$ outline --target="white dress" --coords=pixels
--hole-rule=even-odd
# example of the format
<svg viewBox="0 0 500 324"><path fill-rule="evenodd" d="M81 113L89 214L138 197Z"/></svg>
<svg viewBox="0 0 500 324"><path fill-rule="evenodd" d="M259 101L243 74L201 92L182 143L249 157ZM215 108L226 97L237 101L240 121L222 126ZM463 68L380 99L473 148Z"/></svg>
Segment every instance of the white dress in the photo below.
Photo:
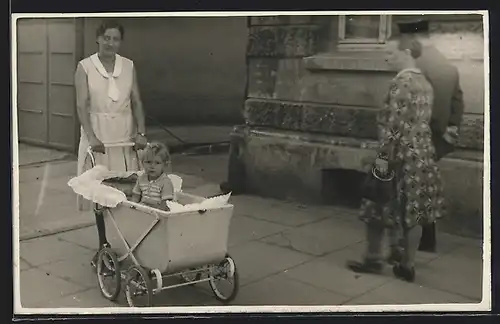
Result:
<svg viewBox="0 0 500 324"><path fill-rule="evenodd" d="M91 125L98 139L105 144L131 142L137 133L131 106L131 97L134 65L132 61L116 54L115 66L112 74L107 72L96 53L79 62L87 75L90 100L89 112ZM136 152L130 147L115 147L106 149L106 154L95 153L96 164L106 166L109 170L118 171L139 171L139 163ZM87 151L89 144L86 134L81 127L81 135L79 144L77 174L80 175L91 167ZM90 210L91 202L78 195L78 210Z"/></svg>

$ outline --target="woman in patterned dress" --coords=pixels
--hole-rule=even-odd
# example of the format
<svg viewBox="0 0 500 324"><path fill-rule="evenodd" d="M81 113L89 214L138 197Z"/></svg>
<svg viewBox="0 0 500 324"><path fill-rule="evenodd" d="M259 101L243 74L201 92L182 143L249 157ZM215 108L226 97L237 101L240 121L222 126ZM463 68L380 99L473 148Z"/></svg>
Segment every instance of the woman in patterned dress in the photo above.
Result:
<svg viewBox="0 0 500 324"><path fill-rule="evenodd" d="M96 163L115 171L134 171L139 170L139 162L135 150L144 148L146 145L144 113L138 87L134 62L117 54L124 36L124 28L115 21L104 21L98 28L96 33L98 48L97 52L79 62L75 73L75 84L78 116L81 124L81 135L78 156L78 165L77 174L80 175L88 169L87 149L91 147L94 152ZM101 212L95 212L99 243L99 249L109 245L106 238L104 220ZM78 210L90 210L91 203L80 196L78 196ZM104 147L104 144L135 142L136 147ZM92 260L92 266L96 265L97 253Z"/></svg>
<svg viewBox="0 0 500 324"><path fill-rule="evenodd" d="M378 126L379 147L375 164L376 168L382 175L394 170L397 195L394 200L383 206L371 201L364 199L361 206L360 219L366 222L368 247L363 262L350 261L347 266L353 271L364 273L380 273L383 268L383 258L381 254L382 241L385 229L397 226L403 229L402 254L398 256L394 245L390 255L396 263L393 268L394 274L399 278L409 281L415 280L414 260L422 232L421 226L432 222L441 217L443 204L440 172L435 160L435 149L432 143L430 125L433 97L433 88L416 65L416 59L421 55L422 45L411 35L402 35L399 39L390 40L387 45L387 63L399 71L390 84L388 94L377 118Z"/></svg>

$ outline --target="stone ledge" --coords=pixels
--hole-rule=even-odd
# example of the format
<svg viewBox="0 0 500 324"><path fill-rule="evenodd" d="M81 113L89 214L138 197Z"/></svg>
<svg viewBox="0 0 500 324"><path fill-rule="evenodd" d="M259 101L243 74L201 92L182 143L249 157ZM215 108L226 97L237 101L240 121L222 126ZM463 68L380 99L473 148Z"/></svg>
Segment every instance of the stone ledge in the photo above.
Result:
<svg viewBox="0 0 500 324"><path fill-rule="evenodd" d="M365 173L375 157L374 150L343 144L340 140L325 136L271 130L245 127L237 127L232 135L232 151L239 151L235 158L241 170L239 179L235 180L242 183L231 183L232 187L243 187L246 192L282 199L291 199L298 202L309 203L324 203L322 192L325 180L322 176L324 170L349 170ZM482 233L483 207L482 191L483 185L483 166L481 162L450 159L443 160L440 166L445 187L445 197L449 207L448 216L440 221L440 230L464 236L481 237ZM350 191L358 185L348 182L348 178L343 177L338 179L340 187L347 186Z"/></svg>
<svg viewBox="0 0 500 324"><path fill-rule="evenodd" d="M355 71L372 71L394 73L396 72L389 67L385 61L383 52L359 52L349 51L348 53L344 52L327 53L310 56L303 59L306 68L312 71L319 70L332 70Z"/></svg>
<svg viewBox="0 0 500 324"><path fill-rule="evenodd" d="M345 137L350 137L366 139L377 139L376 120L377 108L356 107L322 104L284 101L265 99L249 99L245 101L244 118L247 125L254 126L262 126L270 128L315 133L320 133ZM461 130L458 147L464 149L483 150L484 142L484 117L480 115L464 115Z"/></svg>
<svg viewBox="0 0 500 324"><path fill-rule="evenodd" d="M317 47L319 32L323 27L315 25L304 25L302 26L254 26L250 27L248 48L247 52L247 56L254 57L300 57L309 56L317 52Z"/></svg>
<svg viewBox="0 0 500 324"><path fill-rule="evenodd" d="M378 143L376 140L368 139L364 139L349 137L334 136L325 134L311 133L307 133L291 131L271 129L264 127L258 127L236 126L231 135L239 135L265 137L271 137L275 138L296 140L314 144L329 145L360 149L374 150L378 147ZM484 162L484 155L483 151L459 149L448 155L444 160L459 160L473 162Z"/></svg>
<svg viewBox="0 0 500 324"><path fill-rule="evenodd" d="M314 16L292 15L277 15L273 16L254 16L250 17L250 26L268 26L289 25L306 25L311 24L317 21L317 18Z"/></svg>

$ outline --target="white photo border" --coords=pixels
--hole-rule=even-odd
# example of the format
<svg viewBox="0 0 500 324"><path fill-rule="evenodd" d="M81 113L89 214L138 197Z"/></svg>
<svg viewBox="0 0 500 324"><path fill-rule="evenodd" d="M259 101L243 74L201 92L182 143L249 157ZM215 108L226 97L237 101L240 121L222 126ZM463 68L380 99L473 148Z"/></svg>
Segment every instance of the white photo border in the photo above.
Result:
<svg viewBox="0 0 500 324"><path fill-rule="evenodd" d="M490 69L489 46L489 18L487 10L465 11L461 10L423 11L377 11L372 11L254 11L225 12L221 11L203 12L178 12L160 13L156 12L124 13L61 13L11 14L11 38L12 50L11 54L12 70L11 80L12 88L12 148L13 158L12 174L13 235L13 251L14 315L51 314L84 315L111 314L185 314L246 313L290 313L299 312L303 313L316 312L322 313L341 312L437 312L490 311L492 306L491 295L491 214L490 179L491 175L490 154L490 82L489 73ZM475 304L429 304L397 305L303 306L237 306L175 307L129 308L125 307L85 308L22 308L20 300L19 233L19 180L17 100L17 20L23 18L68 18L143 17L187 17L256 16L341 15L405 15L470 14L483 15L484 51L484 122L484 159L483 200L483 267L482 302Z"/></svg>

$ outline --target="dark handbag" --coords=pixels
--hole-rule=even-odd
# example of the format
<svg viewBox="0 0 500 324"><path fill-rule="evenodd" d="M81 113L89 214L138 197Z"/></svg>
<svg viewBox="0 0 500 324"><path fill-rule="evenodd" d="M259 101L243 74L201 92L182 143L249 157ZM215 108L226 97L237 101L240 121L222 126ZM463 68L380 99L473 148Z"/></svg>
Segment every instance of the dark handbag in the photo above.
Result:
<svg viewBox="0 0 500 324"><path fill-rule="evenodd" d="M394 179L395 172L392 170L389 175L385 177L379 174L379 173L374 165L367 175L362 185L361 190L361 197L379 204L386 204L394 198L396 194L396 189Z"/></svg>

